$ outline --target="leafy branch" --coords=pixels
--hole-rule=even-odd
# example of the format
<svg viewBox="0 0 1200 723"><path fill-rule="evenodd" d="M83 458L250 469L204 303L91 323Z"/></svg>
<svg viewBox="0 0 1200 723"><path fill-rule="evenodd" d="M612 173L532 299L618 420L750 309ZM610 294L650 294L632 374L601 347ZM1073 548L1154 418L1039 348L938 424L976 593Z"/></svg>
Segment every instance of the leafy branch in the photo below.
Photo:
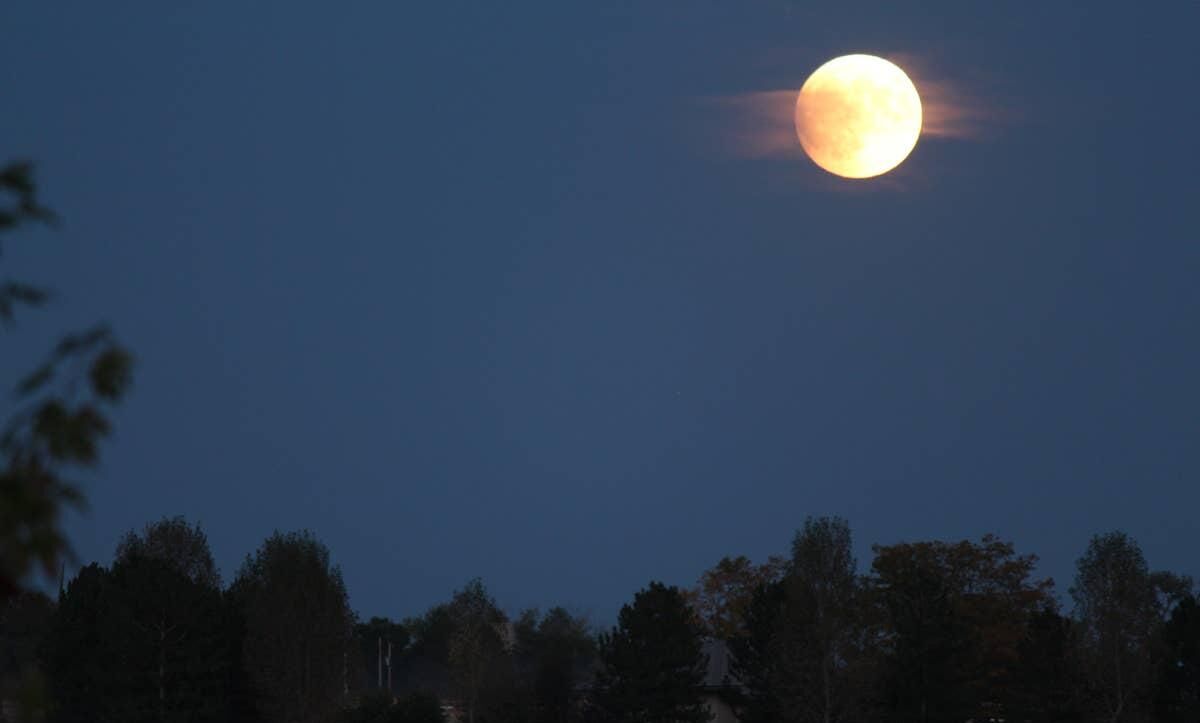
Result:
<svg viewBox="0 0 1200 723"><path fill-rule="evenodd" d="M78 487L61 476L63 467L91 467L97 463L99 442L112 430L107 413L122 398L131 384L133 359L104 324L63 338L44 362L16 385L13 394L19 405L0 435L0 602L17 591L20 583L36 565L47 575L54 575L63 557L70 557L70 547L60 528L61 510L66 506L81 508L86 500ZM15 162L0 168L0 232L7 232L32 222L53 223L57 217L39 202L29 162ZM39 307L50 298L49 290L20 281L0 282L0 323L12 324L17 306Z"/></svg>

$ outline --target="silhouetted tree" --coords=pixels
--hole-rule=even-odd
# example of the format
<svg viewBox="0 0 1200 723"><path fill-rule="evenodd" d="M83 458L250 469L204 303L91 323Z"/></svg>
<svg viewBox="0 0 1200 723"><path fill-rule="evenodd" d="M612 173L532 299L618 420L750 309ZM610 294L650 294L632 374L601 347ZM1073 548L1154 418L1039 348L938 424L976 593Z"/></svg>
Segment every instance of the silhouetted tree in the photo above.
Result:
<svg viewBox="0 0 1200 723"><path fill-rule="evenodd" d="M1084 720L1078 654L1078 627L1072 619L1059 613L1056 602L1049 600L1042 607L1030 615L1024 639L1018 644L1014 691L1006 713L1009 718L1037 723L1064 723Z"/></svg>
<svg viewBox="0 0 1200 723"><path fill-rule="evenodd" d="M39 650L53 620L55 605L44 593L30 591L21 591L6 601L0 600L0 700L14 701L18 707L16 721L33 720L45 707L43 678Z"/></svg>
<svg viewBox="0 0 1200 723"><path fill-rule="evenodd" d="M462 589L456 592L447 609L454 628L449 641L448 657L453 688L465 711L467 723L475 723L487 692L493 692L508 686L498 685L497 677L505 673L507 646L504 636L507 619L479 579L473 579Z"/></svg>
<svg viewBox="0 0 1200 723"><path fill-rule="evenodd" d="M24 591L0 604L0 679L12 677L20 673L24 669L37 663L39 645L49 626L55 609L54 603L42 592Z"/></svg>
<svg viewBox="0 0 1200 723"><path fill-rule="evenodd" d="M128 532L119 543L110 575L107 634L118 659L113 665L123 678L127 695L113 706L126 720L193 721L229 719L228 670L230 663L219 578L206 538L199 526L189 526L182 517L147 524L142 533Z"/></svg>
<svg viewBox="0 0 1200 723"><path fill-rule="evenodd" d="M695 614L677 588L653 582L636 594L632 605L624 605L619 613L617 626L599 638L600 659L604 663L595 680L594 703L601 718L612 723L651 723L669 721L684 723L707 723L712 715L700 697L708 660L703 650L702 631Z"/></svg>
<svg viewBox="0 0 1200 723"><path fill-rule="evenodd" d="M51 711L52 720L58 723L101 723L120 720L115 714L115 709L127 692L126 682L119 670L117 653L109 626L112 617L112 583L110 573L100 565L94 563L81 569L69 583L60 597L43 649L49 692L54 705Z"/></svg>
<svg viewBox="0 0 1200 723"><path fill-rule="evenodd" d="M248 634L245 610L235 591L231 587L222 594L222 637L227 665L225 672L225 690L229 700L229 714L231 723L255 723L263 719L260 712L262 695L258 691L248 668L246 654L246 642Z"/></svg>
<svg viewBox="0 0 1200 723"><path fill-rule="evenodd" d="M776 687L788 719L808 723L830 723L861 720L868 699L862 692L867 683L869 632L865 625L863 596L857 576L850 529L842 518L807 518L802 530L796 534L785 584L786 602L775 634L780 638L779 678Z"/></svg>
<svg viewBox="0 0 1200 723"><path fill-rule="evenodd" d="M1091 712L1098 719L1112 723L1147 720L1152 708L1153 677L1161 654L1158 644L1160 631L1172 607L1190 589L1191 581L1166 573L1151 573L1138 544L1124 533L1118 531L1094 536L1085 553L1078 561L1075 583L1070 591L1075 603L1075 614L1080 624L1081 657Z"/></svg>
<svg viewBox="0 0 1200 723"><path fill-rule="evenodd" d="M141 534L129 530L119 543L116 552L116 560L138 556L162 560L192 581L208 589L220 590L221 580L208 544L207 537L198 524L190 526L183 517L177 516L146 525Z"/></svg>
<svg viewBox="0 0 1200 723"><path fill-rule="evenodd" d="M534 689L538 706L538 720L542 723L566 723L571 717L573 691L583 680L595 662L596 656L595 640L585 619L573 616L562 607L554 607L544 616L538 625L535 641L532 646L535 665Z"/></svg>
<svg viewBox="0 0 1200 723"><path fill-rule="evenodd" d="M1030 580L1036 556L1016 556L1011 544L988 535L979 543L920 542L875 548L872 583L884 626L884 666L886 703L893 716L923 722L1002 718L1018 695L1017 652L1032 613L1045 605L1052 582Z"/></svg>
<svg viewBox="0 0 1200 723"><path fill-rule="evenodd" d="M887 651L887 691L890 710L913 721L966 720L963 716L970 704L963 699L966 680L965 661L968 643L965 622L956 614L953 587L934 558L931 547L904 546L877 550L874 563L876 591L885 611L889 636Z"/></svg>
<svg viewBox="0 0 1200 723"><path fill-rule="evenodd" d="M241 658L257 694L260 711L267 723L316 723L333 717L344 703L345 657L350 649L353 619L339 568L330 563L328 549L308 531L297 533L276 533L267 539L253 557L248 556L231 587L230 594L244 616L246 635Z"/></svg>
<svg viewBox="0 0 1200 723"><path fill-rule="evenodd" d="M741 718L748 721L859 721L869 714L874 698L867 691L874 682L874 651L878 644L877 626L872 622L861 580L857 577L849 525L838 517L809 518L795 536L785 576L777 582L760 584L745 611L739 632L730 641L734 675L742 687L743 698L737 705Z"/></svg>
<svg viewBox="0 0 1200 723"><path fill-rule="evenodd" d="M431 607L424 615L405 619L402 624L410 635L410 643L394 663L396 675L397 690L404 692L429 691L441 696L451 696L449 652L451 638L454 632L454 623L448 604L442 603Z"/></svg>
<svg viewBox="0 0 1200 723"><path fill-rule="evenodd" d="M59 720L136 721L228 721L231 714L229 688L231 660L221 594L212 575L189 576L195 571L188 559L212 559L200 530L181 526L194 534L186 538L162 535L162 530L181 528L174 520L148 526L144 537L132 533L122 542L111 572L95 565L84 568L64 591L44 647L46 667L59 707L54 716ZM146 540L180 540L190 556L173 555L174 545L147 545Z"/></svg>
<svg viewBox="0 0 1200 723"><path fill-rule="evenodd" d="M787 598L785 583L779 580L758 585L742 615L738 632L728 642L732 658L731 672L741 688L742 696L736 707L740 723L779 723L786 720L776 683L781 679L781 658L784 651L778 631L783 622Z"/></svg>
<svg viewBox="0 0 1200 723"><path fill-rule="evenodd" d="M1200 604L1195 596L1189 594L1175 607L1162 631L1163 654L1160 663L1155 694L1155 720L1165 723L1182 723L1200 721Z"/></svg>
<svg viewBox="0 0 1200 723"><path fill-rule="evenodd" d="M229 720L227 685L228 650L222 635L225 631L220 590L192 579L169 558L147 556L134 547L114 563L110 576L108 613L102 635L108 637L105 647L115 654L109 663L120 678L120 695L109 700L116 719L129 722L208 721L219 722Z"/></svg>
<svg viewBox="0 0 1200 723"><path fill-rule="evenodd" d="M575 689L587 676L595 660L595 641L584 618L574 616L562 607L555 607L543 616L535 609L524 611L514 624L514 648L513 655L515 707L520 708L519 719L533 723L566 723L572 716Z"/></svg>
<svg viewBox="0 0 1200 723"><path fill-rule="evenodd" d="M731 557L725 556L714 567L704 572L695 587L684 593L689 603L697 613L708 636L724 640L728 640L739 633L743 617L757 586L781 579L787 564L785 558L773 556L764 564L758 565L745 556Z"/></svg>

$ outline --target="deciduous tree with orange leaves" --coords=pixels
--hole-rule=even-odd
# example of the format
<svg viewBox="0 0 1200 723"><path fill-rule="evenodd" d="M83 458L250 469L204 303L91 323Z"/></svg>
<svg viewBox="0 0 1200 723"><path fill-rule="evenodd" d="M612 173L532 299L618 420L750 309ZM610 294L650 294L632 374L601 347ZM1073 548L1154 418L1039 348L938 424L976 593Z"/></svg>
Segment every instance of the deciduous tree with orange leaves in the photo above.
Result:
<svg viewBox="0 0 1200 723"><path fill-rule="evenodd" d="M876 546L871 578L874 599L883 622L886 706L906 720L929 721L1004 718L1020 697L1017 672L1021 645L1034 614L1053 605L1052 581L1032 579L1037 559L1035 555L1017 555L1012 544L988 534L977 543L966 540L952 543L935 541Z"/></svg>
<svg viewBox="0 0 1200 723"><path fill-rule="evenodd" d="M745 556L730 557L725 556L712 568L703 573L696 585L685 593L688 602L696 612L706 634L712 637L727 640L737 635L756 588L781 579L786 568L786 560L779 556L772 556L764 563L758 565Z"/></svg>

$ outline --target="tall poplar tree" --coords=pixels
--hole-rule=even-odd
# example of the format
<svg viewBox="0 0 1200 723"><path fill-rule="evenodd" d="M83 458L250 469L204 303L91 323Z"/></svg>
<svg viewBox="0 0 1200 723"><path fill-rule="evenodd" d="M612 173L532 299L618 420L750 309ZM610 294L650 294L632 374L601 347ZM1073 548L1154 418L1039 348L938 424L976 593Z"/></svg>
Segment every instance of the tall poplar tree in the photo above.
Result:
<svg viewBox="0 0 1200 723"><path fill-rule="evenodd" d="M1110 723L1146 720L1152 708L1152 693L1155 668L1162 655L1158 645L1160 633L1170 612L1191 586L1190 580L1165 573L1151 573L1138 543L1123 532L1115 531L1093 537L1085 553L1078 561L1074 587L1070 590L1081 631L1081 657L1087 685L1086 695L1096 719Z"/></svg>
<svg viewBox="0 0 1200 723"><path fill-rule="evenodd" d="M874 682L875 627L870 620L862 584L857 575L848 522L838 517L809 518L796 534L784 577L780 581L759 585L742 615L741 630L730 639L734 674L745 693L738 707L742 719L755 723L779 722L826 723L863 720L872 708L873 698L866 689Z"/></svg>
<svg viewBox="0 0 1200 723"><path fill-rule="evenodd" d="M448 608L454 627L449 640L448 659L453 687L465 710L467 723L476 723L485 695L508 662L506 644L503 634L507 619L479 579L473 579L462 589L456 592Z"/></svg>
<svg viewBox="0 0 1200 723"><path fill-rule="evenodd" d="M788 577L784 580L787 602L776 632L783 644L779 686L783 695L783 707L792 718L803 723L842 723L861 720L869 702L863 692L869 673L870 632L865 623L863 595L857 574L850 529L846 520L835 517L808 518L794 539Z"/></svg>

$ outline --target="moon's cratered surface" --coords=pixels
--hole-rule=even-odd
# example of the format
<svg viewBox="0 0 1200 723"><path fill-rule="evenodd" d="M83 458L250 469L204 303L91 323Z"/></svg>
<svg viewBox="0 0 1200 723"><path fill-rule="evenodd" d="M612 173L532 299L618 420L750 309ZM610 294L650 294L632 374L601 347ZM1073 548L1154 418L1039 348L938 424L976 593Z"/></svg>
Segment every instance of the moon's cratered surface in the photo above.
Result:
<svg viewBox="0 0 1200 723"><path fill-rule="evenodd" d="M818 166L837 175L850 178L867 178L883 174L899 165L913 150L920 134L922 122L921 102L915 86L901 69L889 61L871 55L846 55L829 61L814 71L801 88L795 107L795 127L803 149Z"/></svg>

